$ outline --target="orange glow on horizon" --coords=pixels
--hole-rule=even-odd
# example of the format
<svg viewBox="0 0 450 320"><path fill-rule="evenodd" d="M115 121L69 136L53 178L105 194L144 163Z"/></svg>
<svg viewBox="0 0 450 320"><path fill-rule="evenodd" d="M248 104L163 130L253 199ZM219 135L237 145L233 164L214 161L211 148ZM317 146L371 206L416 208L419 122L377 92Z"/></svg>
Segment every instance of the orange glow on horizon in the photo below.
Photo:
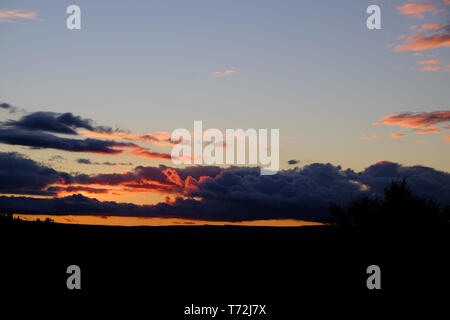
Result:
<svg viewBox="0 0 450 320"><path fill-rule="evenodd" d="M18 217L23 220L30 221L34 221L38 219L43 221L47 218L51 219L56 223L68 224L91 225L116 226L194 226L209 225L222 226L226 225L243 226L260 226L283 227L292 227L307 226L322 225L324 223L299 220L289 219L254 220L250 221L235 222L199 220L175 218L150 217L152 218L143 217L102 216L80 215L43 215L21 214L13 214L14 218Z"/></svg>

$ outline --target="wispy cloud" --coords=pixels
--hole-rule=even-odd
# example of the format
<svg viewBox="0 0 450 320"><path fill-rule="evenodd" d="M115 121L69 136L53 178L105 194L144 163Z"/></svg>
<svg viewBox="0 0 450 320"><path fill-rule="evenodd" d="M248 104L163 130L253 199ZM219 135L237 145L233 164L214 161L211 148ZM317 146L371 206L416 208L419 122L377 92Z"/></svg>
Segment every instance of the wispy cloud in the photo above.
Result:
<svg viewBox="0 0 450 320"><path fill-rule="evenodd" d="M442 140L446 141L447 144L450 144L450 135L446 136L444 136L443 135Z"/></svg>
<svg viewBox="0 0 450 320"><path fill-rule="evenodd" d="M424 72L431 71L437 71L441 70L441 67L439 66L425 66L427 67L417 68L416 70Z"/></svg>
<svg viewBox="0 0 450 320"><path fill-rule="evenodd" d="M406 136L406 134L396 133L390 135L392 136L390 137L395 138L401 138Z"/></svg>
<svg viewBox="0 0 450 320"><path fill-rule="evenodd" d="M177 143L172 141L171 142L170 133L163 131L154 133L140 134L134 134L126 132L102 132L94 131L82 130L77 133L87 137L120 139L135 141L151 142L157 145L162 146L171 146Z"/></svg>
<svg viewBox="0 0 450 320"><path fill-rule="evenodd" d="M134 164L129 162L127 163L122 163L110 162L108 161L100 163L101 162L94 162L89 159L85 158L81 158L76 160L76 162L80 164L93 165L97 165L116 166L131 166Z"/></svg>
<svg viewBox="0 0 450 320"><path fill-rule="evenodd" d="M406 15L420 19L424 19L424 13L429 12L437 12L437 8L432 4L420 4L406 3L405 5L399 6L396 7L398 11L402 14Z"/></svg>
<svg viewBox="0 0 450 320"><path fill-rule="evenodd" d="M433 23L431 24L424 24L420 27L423 29L428 30L436 30L440 29L440 25L437 23Z"/></svg>
<svg viewBox="0 0 450 320"><path fill-rule="evenodd" d="M450 111L436 111L434 112L411 112L395 113L389 114L385 116L379 121L372 124L375 125L396 125L401 127L410 128L414 130L416 134L437 133L442 131L434 125L441 123L450 122Z"/></svg>
<svg viewBox="0 0 450 320"><path fill-rule="evenodd" d="M0 10L0 23L3 22L15 22L19 20L41 20L38 16L36 12L30 11L23 9L14 9L12 10Z"/></svg>
<svg viewBox="0 0 450 320"><path fill-rule="evenodd" d="M414 31L412 35L404 39L404 44L401 44L394 47L394 51L398 52L409 51L416 51L431 50L440 47L450 47L450 23L448 22L443 24L425 24L418 28L417 27L410 29Z"/></svg>
<svg viewBox="0 0 450 320"><path fill-rule="evenodd" d="M363 140L369 140L378 139L379 137L379 136L374 134L369 136L370 135L362 134L360 139Z"/></svg>
<svg viewBox="0 0 450 320"><path fill-rule="evenodd" d="M426 60L418 61L417 63L421 65L430 65L437 64L439 63L439 59L429 59L431 60Z"/></svg>
<svg viewBox="0 0 450 320"><path fill-rule="evenodd" d="M221 71L213 72L213 75L216 77L221 77L229 75L237 74L238 72L236 70L228 69L229 70Z"/></svg>

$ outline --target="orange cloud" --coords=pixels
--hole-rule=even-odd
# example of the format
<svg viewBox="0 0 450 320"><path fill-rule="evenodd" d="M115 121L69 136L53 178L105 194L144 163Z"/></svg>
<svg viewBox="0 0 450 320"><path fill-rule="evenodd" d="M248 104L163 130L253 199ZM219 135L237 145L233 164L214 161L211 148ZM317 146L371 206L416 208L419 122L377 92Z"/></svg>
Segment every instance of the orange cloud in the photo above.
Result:
<svg viewBox="0 0 450 320"><path fill-rule="evenodd" d="M412 16L419 19L423 19L424 18L423 13L430 12L435 12L437 11L436 7L432 4L417 4L407 3L402 6L398 6L396 7L398 11L402 14Z"/></svg>
<svg viewBox="0 0 450 320"><path fill-rule="evenodd" d="M132 149L131 154L136 156L148 158L153 159L168 160L172 160L171 154L166 153L162 153L153 151L150 149L138 146L129 146L131 147L127 147Z"/></svg>
<svg viewBox="0 0 450 320"><path fill-rule="evenodd" d="M442 140L446 141L447 144L450 144L450 135L448 136L444 136L443 135Z"/></svg>
<svg viewBox="0 0 450 320"><path fill-rule="evenodd" d="M415 51L430 50L441 46L446 47L450 47L450 35L433 35L435 36L422 37L412 41L409 43L395 46L393 50L397 52L410 51Z"/></svg>
<svg viewBox="0 0 450 320"><path fill-rule="evenodd" d="M238 72L234 70L230 69L226 70L222 72L213 72L213 75L216 77L222 77L228 75L237 74Z"/></svg>
<svg viewBox="0 0 450 320"><path fill-rule="evenodd" d="M19 19L38 20L37 13L32 11L27 11L23 9L15 9L13 10L1 10L0 13L0 22L13 22Z"/></svg>
<svg viewBox="0 0 450 320"><path fill-rule="evenodd" d="M141 135L134 134L122 132L99 132L84 130L78 132L86 137L105 138L112 138L119 139L136 141L151 142L157 145L162 146L171 146L176 143L170 140L170 134L167 132L163 132L149 133Z"/></svg>
<svg viewBox="0 0 450 320"><path fill-rule="evenodd" d="M443 3L446 5L450 5L450 0L443 0Z"/></svg>
<svg viewBox="0 0 450 320"><path fill-rule="evenodd" d="M397 125L402 127L414 129L415 133L419 134L434 133L439 133L440 129L435 127L436 124L450 121L450 111L437 111L433 112L413 112L397 113L389 114L385 116L379 121L372 124L375 125Z"/></svg>
<svg viewBox="0 0 450 320"><path fill-rule="evenodd" d="M438 71L442 68L439 66L429 66L425 67L419 68L416 70L424 72L429 71Z"/></svg>
<svg viewBox="0 0 450 320"><path fill-rule="evenodd" d="M361 139L362 140L370 140L377 139L380 137L376 135L371 135L369 136L365 134L362 134Z"/></svg>
<svg viewBox="0 0 450 320"><path fill-rule="evenodd" d="M428 127L420 129L414 129L415 133L418 134L438 133L442 132L441 131L440 129L433 126L429 126L431 127Z"/></svg>
<svg viewBox="0 0 450 320"><path fill-rule="evenodd" d="M413 33L410 37L402 37L399 39L404 39L404 44L401 44L394 47L394 51L400 52L405 51L415 51L430 50L439 47L450 47L450 22L440 24L436 23L430 24L423 24L419 29L417 26L409 27Z"/></svg>
<svg viewBox="0 0 450 320"><path fill-rule="evenodd" d="M432 59L428 60L424 60L417 62L418 64L425 65L437 64L439 63L439 59Z"/></svg>
<svg viewBox="0 0 450 320"><path fill-rule="evenodd" d="M421 29L429 29L436 30L440 29L441 26L437 23L432 23L434 24L423 24L421 27Z"/></svg>
<svg viewBox="0 0 450 320"><path fill-rule="evenodd" d="M394 138L401 138L407 136L404 134L399 133L398 133L391 134L391 137Z"/></svg>

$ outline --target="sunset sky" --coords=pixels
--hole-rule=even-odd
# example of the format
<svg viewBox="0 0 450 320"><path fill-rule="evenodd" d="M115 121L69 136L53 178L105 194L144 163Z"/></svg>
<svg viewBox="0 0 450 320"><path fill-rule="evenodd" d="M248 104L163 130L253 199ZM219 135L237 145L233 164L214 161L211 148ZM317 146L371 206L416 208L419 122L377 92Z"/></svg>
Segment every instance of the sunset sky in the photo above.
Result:
<svg viewBox="0 0 450 320"><path fill-rule="evenodd" d="M75 1L81 7L81 30L68 30L66 9L73 1L4 1L0 3L0 196L0 209L23 213L93 214L127 216L171 217L217 221L284 219L324 221L328 201L343 201L365 193L378 194L392 178L407 176L417 191L434 197L444 205L450 193L450 0L388 1L138 1L117 3L109 1ZM177 128L193 129L193 120L202 120L205 128L251 128L280 129L280 171L276 176L262 177L250 167L175 166L170 159L170 133ZM368 30L366 9L371 3L381 6L381 30Z"/></svg>

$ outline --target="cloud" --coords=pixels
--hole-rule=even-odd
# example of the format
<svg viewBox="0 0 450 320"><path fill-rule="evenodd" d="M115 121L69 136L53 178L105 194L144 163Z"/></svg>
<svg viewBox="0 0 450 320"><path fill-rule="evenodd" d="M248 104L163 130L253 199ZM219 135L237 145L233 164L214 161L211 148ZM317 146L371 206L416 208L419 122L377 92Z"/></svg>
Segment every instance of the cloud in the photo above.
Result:
<svg viewBox="0 0 450 320"><path fill-rule="evenodd" d="M69 174L60 172L37 163L35 161L28 159L17 153L4 153L0 152L0 193L28 194L33 195L51 195L55 193L43 191L48 186L57 183L62 183L71 178Z"/></svg>
<svg viewBox="0 0 450 320"><path fill-rule="evenodd" d="M85 152L107 154L113 155L122 153L124 151L116 148L136 147L132 144L118 143L114 141L109 141L93 139L74 139L64 138L42 132L38 132L26 130L8 129L0 129L0 143L6 143L4 144L26 146L36 148L48 148L76 152Z"/></svg>
<svg viewBox="0 0 450 320"><path fill-rule="evenodd" d="M407 136L404 134L399 133L398 133L391 134L391 137L394 138L401 138Z"/></svg>
<svg viewBox="0 0 450 320"><path fill-rule="evenodd" d="M106 132L110 132L114 130L108 127L100 126L94 126L93 121L89 119L84 119L71 113L40 112L36 112L25 115L20 120L10 120L2 124L3 127L15 128L31 130L36 130L57 133L74 135L78 134L76 130L78 128L82 128L93 131Z"/></svg>
<svg viewBox="0 0 450 320"><path fill-rule="evenodd" d="M237 74L238 72L235 70L229 69L227 70L226 70L222 72L213 72L213 75L216 77L221 77L229 75Z"/></svg>
<svg viewBox="0 0 450 320"><path fill-rule="evenodd" d="M61 161L66 160L65 158L59 155L53 155L55 156L51 156L49 159L49 161Z"/></svg>
<svg viewBox="0 0 450 320"><path fill-rule="evenodd" d="M152 142L153 143L160 146L172 146L176 144L176 142L171 141L170 134L171 133L165 132L149 133L141 135L124 132L101 132L87 131L83 130L78 132L83 135L88 137L105 138L120 139L134 141Z"/></svg>
<svg viewBox="0 0 450 320"><path fill-rule="evenodd" d="M438 71L442 68L439 66L428 66L420 68L419 68L416 70L424 72L429 71Z"/></svg>
<svg viewBox="0 0 450 320"><path fill-rule="evenodd" d="M163 153L150 150L152 149L145 148L135 145L129 147L133 150L129 153L136 156L143 157L153 159L168 160L172 160L172 156L168 153Z"/></svg>
<svg viewBox="0 0 450 320"><path fill-rule="evenodd" d="M149 180L158 181L162 184L171 184L183 190L183 197L176 197L174 201L152 205L136 205L128 203L103 202L80 195L74 195L62 198L44 199L35 199L24 197L0 197L0 208L4 211L11 211L20 213L73 214L89 214L151 217L155 216L228 221L237 221L261 219L281 219L285 218L324 221L329 217L329 205L333 203L341 204L363 196L373 197L382 195L384 189L393 179L406 178L414 193L434 200L442 206L450 203L450 174L421 166L408 167L387 161L382 161L371 166L360 172L356 172L350 169L343 170L340 166L316 163L300 168L279 171L278 175L268 176L261 176L258 168L233 167L225 169L213 167L190 167L183 169L164 167L139 167L128 174L85 176L97 182L101 179L117 184L130 180L144 183ZM62 189L49 189L57 192Z"/></svg>
<svg viewBox="0 0 450 320"><path fill-rule="evenodd" d="M11 113L15 113L17 110L17 108L8 103L0 103L0 109L3 109L7 110Z"/></svg>
<svg viewBox="0 0 450 320"><path fill-rule="evenodd" d="M450 135L448 136L444 136L443 135L442 140L446 141L447 144L450 144Z"/></svg>
<svg viewBox="0 0 450 320"><path fill-rule="evenodd" d="M168 132L158 132L154 134L136 135L125 132L105 126L96 126L93 120L84 118L67 113L43 112L39 111L22 116L19 120L9 120L5 122L0 122L0 143L27 146L37 148L50 148L68 151L101 153L114 155L119 154L124 152L123 148L128 148L130 154L141 157L164 160L172 160L171 154L158 152L145 148L133 143L118 142L113 140L104 140L88 138L83 140L81 139L70 139L48 134L52 133L74 135L82 134L89 137L112 138L131 140L137 140L146 142L151 141L157 145L168 146L174 145ZM4 109L12 110L12 105L3 102L0 107ZM80 128L85 130L76 131Z"/></svg>
<svg viewBox="0 0 450 320"><path fill-rule="evenodd" d="M435 30L439 30L441 28L440 24L436 23L431 23L433 24L423 24L421 27L421 29Z"/></svg>
<svg viewBox="0 0 450 320"><path fill-rule="evenodd" d="M394 47L394 51L398 52L409 51L416 51L431 50L440 47L450 47L450 24L448 21L447 23L438 25L434 24L428 24L422 25L421 29L416 30L413 35L405 39L405 44L401 44Z"/></svg>
<svg viewBox="0 0 450 320"><path fill-rule="evenodd" d="M16 21L21 19L30 20L40 20L36 12L30 11L23 9L15 9L11 10L0 10L0 23L3 22L16 22Z"/></svg>
<svg viewBox="0 0 450 320"><path fill-rule="evenodd" d="M91 176L82 174L71 177L71 180L67 180L66 184L91 185L120 186L131 190L146 191L154 191L183 194L196 182L201 181L207 177L214 177L222 171L219 167L213 166L196 166L184 168L170 168L160 164L158 167L150 167L138 166L133 171L121 173L101 174Z"/></svg>
<svg viewBox="0 0 450 320"><path fill-rule="evenodd" d="M299 163L299 161L294 159L290 160L288 162L289 165L295 165Z"/></svg>
<svg viewBox="0 0 450 320"><path fill-rule="evenodd" d="M85 158L81 158L76 160L76 162L80 164L93 165L98 165L117 166L130 166L134 164L129 162L127 163L120 163L105 161L107 162L93 162L89 159Z"/></svg>
<svg viewBox="0 0 450 320"><path fill-rule="evenodd" d="M439 63L439 59L429 59L431 60L426 60L418 61L417 63L421 65L428 65L437 64Z"/></svg>
<svg viewBox="0 0 450 320"><path fill-rule="evenodd" d="M405 51L416 51L429 50L434 49L441 46L448 47L450 46L450 35L434 35L436 36L424 37L420 38L413 41L407 44L394 46L394 50L398 52Z"/></svg>
<svg viewBox="0 0 450 320"><path fill-rule="evenodd" d="M440 129L434 126L437 124L444 123L450 121L450 111L436 111L432 112L405 112L395 113L389 114L385 116L379 121L372 124L375 125L395 125L407 128L412 128L417 134L434 133L439 133Z"/></svg>
<svg viewBox="0 0 450 320"><path fill-rule="evenodd" d="M103 140L90 138L84 139L74 139L56 136L48 132L72 135L78 135L77 128L84 128L102 133L112 133L113 129L103 126L94 126L92 120L81 118L70 113L36 112L27 115L16 121L10 120L6 122L0 123L0 142L5 144L26 146L34 148L48 148L74 152L80 152L99 153L113 155L124 153L124 149L128 149L130 154L141 157L166 160L171 160L171 154L156 152L133 143L118 142L113 140Z"/></svg>
<svg viewBox="0 0 450 320"><path fill-rule="evenodd" d="M414 17L419 19L423 19L424 18L423 14L427 12L437 12L437 11L436 7L432 4L420 4L406 3L405 5L399 6L396 7L398 11L402 14Z"/></svg>
<svg viewBox="0 0 450 320"><path fill-rule="evenodd" d="M14 153L0 153L0 176L4 182L1 187L3 191L18 190L17 194L43 195L64 194L79 192L96 195L110 192L110 186L148 190L148 192L156 190L175 194L175 200L153 205L136 205L128 203L104 202L78 194L61 198L37 199L26 197L0 197L0 210L20 213L73 214L91 214L148 217L156 216L229 221L236 221L262 219L303 219L315 221L325 221L329 215L329 204L334 203L343 203L362 196L381 196L384 187L394 179L405 177L411 185L412 190L418 194L433 199L442 205L449 204L450 184L450 174L421 166L406 167L387 161L379 162L360 172L355 172L350 169L343 170L340 166L316 163L300 168L279 171L278 175L268 176L261 176L258 168L232 167L225 169L212 166L196 166L184 168L172 168L161 165L157 167L137 167L132 171L119 174L79 175L71 175L52 170ZM92 183L102 187L91 187Z"/></svg>
<svg viewBox="0 0 450 320"><path fill-rule="evenodd" d="M414 129L414 130L416 134L421 134L436 133L440 133L441 131L440 129L433 126L429 127L428 127L420 129Z"/></svg>
<svg viewBox="0 0 450 320"><path fill-rule="evenodd" d="M369 140L378 139L379 137L379 136L374 134L369 136L370 135L362 134L361 136L361 140Z"/></svg>
<svg viewBox="0 0 450 320"><path fill-rule="evenodd" d="M56 194L72 193L77 192L81 192L91 194L105 194L109 192L109 190L104 188L96 188L80 186L74 186L64 187L58 186L48 187L47 191Z"/></svg>

